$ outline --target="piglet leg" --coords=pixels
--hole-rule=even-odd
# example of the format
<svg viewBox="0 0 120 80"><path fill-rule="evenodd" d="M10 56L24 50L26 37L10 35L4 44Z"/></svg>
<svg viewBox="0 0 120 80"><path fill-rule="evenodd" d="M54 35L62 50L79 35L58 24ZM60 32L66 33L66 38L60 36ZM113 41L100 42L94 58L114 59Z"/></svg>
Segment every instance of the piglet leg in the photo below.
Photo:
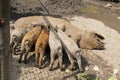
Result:
<svg viewBox="0 0 120 80"><path fill-rule="evenodd" d="M71 70L75 69L74 62L75 62L73 58L68 51L66 51L68 55L68 57L70 61L71 65L69 67L70 71Z"/></svg>
<svg viewBox="0 0 120 80"><path fill-rule="evenodd" d="M59 58L58 58L61 71L63 71L62 59L63 57L62 50L59 50L58 54Z"/></svg>
<svg viewBox="0 0 120 80"><path fill-rule="evenodd" d="M26 50L24 59L24 63L27 64L27 58L29 51L29 50L30 49Z"/></svg>
<svg viewBox="0 0 120 80"><path fill-rule="evenodd" d="M76 54L76 58L79 68L80 72L84 72L83 71L81 60L81 57L80 52L77 52Z"/></svg>
<svg viewBox="0 0 120 80"><path fill-rule="evenodd" d="M13 47L13 51L12 49L14 55L16 55L15 50L18 45L18 43L15 43Z"/></svg>
<svg viewBox="0 0 120 80"><path fill-rule="evenodd" d="M38 66L40 66L38 64L39 60L39 56L41 56L37 53L35 53L35 65Z"/></svg>
<svg viewBox="0 0 120 80"><path fill-rule="evenodd" d="M22 57L26 50L24 49L26 48L22 49L21 50L20 57L18 61L20 63L21 63Z"/></svg>
<svg viewBox="0 0 120 80"><path fill-rule="evenodd" d="M49 68L50 72L52 69L53 65L55 56L55 52L53 51L51 51L51 62Z"/></svg>
<svg viewBox="0 0 120 80"><path fill-rule="evenodd" d="M40 69L42 65L42 61L44 56L44 52L40 52L39 63L39 67Z"/></svg>

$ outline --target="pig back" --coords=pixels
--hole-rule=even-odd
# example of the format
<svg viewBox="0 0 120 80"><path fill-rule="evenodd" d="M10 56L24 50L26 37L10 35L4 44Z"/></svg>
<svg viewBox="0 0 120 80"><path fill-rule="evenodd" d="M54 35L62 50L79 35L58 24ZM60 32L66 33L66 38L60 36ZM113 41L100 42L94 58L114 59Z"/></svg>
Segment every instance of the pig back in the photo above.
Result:
<svg viewBox="0 0 120 80"><path fill-rule="evenodd" d="M72 53L75 53L78 49L79 51L79 49L76 43L70 38L66 35L65 34L63 31L59 30L58 31L58 35L60 38L63 44L67 49L68 50Z"/></svg>
<svg viewBox="0 0 120 80"><path fill-rule="evenodd" d="M45 49L48 43L49 36L49 32L44 28L43 28L37 39L35 46L35 50L37 53L38 49L42 51L42 53Z"/></svg>
<svg viewBox="0 0 120 80"><path fill-rule="evenodd" d="M51 49L58 50L58 48L62 48L62 45L60 39L51 31L50 30L49 39L49 45Z"/></svg>
<svg viewBox="0 0 120 80"><path fill-rule="evenodd" d="M36 26L26 34L23 39L22 42L23 43L27 40L29 40L30 43L32 46L33 42L34 44L37 39L41 31L41 26Z"/></svg>

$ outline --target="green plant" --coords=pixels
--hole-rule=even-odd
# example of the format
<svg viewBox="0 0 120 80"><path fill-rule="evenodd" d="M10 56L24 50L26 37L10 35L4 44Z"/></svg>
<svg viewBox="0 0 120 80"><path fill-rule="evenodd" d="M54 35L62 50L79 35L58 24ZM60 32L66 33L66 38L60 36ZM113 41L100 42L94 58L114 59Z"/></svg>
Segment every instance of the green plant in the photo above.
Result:
<svg viewBox="0 0 120 80"><path fill-rule="evenodd" d="M87 76L86 78L87 74L85 73L81 73L79 74L78 75L78 79L81 80L87 80Z"/></svg>
<svg viewBox="0 0 120 80"><path fill-rule="evenodd" d="M116 78L112 76L113 77L111 77L107 80L118 80Z"/></svg>
<svg viewBox="0 0 120 80"><path fill-rule="evenodd" d="M87 73L83 72L85 73L79 73L78 76L78 80L88 80L87 77ZM92 79L95 80L103 80L99 78L94 78L96 79ZM113 78L113 80L114 80L114 79Z"/></svg>
<svg viewBox="0 0 120 80"><path fill-rule="evenodd" d="M97 80L101 80L103 79L97 78L94 79Z"/></svg>

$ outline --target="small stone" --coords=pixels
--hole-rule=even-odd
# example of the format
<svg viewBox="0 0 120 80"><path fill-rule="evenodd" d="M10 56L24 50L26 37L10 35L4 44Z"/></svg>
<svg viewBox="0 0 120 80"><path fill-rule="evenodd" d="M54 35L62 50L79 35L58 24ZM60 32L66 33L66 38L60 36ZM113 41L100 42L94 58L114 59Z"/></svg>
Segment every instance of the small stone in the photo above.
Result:
<svg viewBox="0 0 120 80"><path fill-rule="evenodd" d="M65 72L71 74L73 72L68 69L66 69Z"/></svg>
<svg viewBox="0 0 120 80"><path fill-rule="evenodd" d="M89 70L89 67L87 66L86 65L85 70Z"/></svg>
<svg viewBox="0 0 120 80"><path fill-rule="evenodd" d="M107 5L106 3L106 7L112 7L112 4L108 3Z"/></svg>
<svg viewBox="0 0 120 80"><path fill-rule="evenodd" d="M116 17L119 19L120 19L120 17Z"/></svg>
<svg viewBox="0 0 120 80"><path fill-rule="evenodd" d="M113 71L113 75L117 74L119 70L118 69L114 69Z"/></svg>
<svg viewBox="0 0 120 80"><path fill-rule="evenodd" d="M93 68L93 70L97 71L98 72L101 70L99 68L96 64Z"/></svg>

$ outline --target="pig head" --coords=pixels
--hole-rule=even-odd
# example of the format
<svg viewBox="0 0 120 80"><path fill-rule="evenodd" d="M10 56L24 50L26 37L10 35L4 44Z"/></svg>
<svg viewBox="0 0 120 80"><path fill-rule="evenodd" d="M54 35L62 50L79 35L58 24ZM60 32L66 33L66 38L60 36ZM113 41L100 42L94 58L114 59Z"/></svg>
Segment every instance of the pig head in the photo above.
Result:
<svg viewBox="0 0 120 80"><path fill-rule="evenodd" d="M76 27L77 28L73 27L75 28L71 27L69 27L69 30L66 26L66 29L65 34L69 36L67 37L69 37L76 42L79 47L83 49L88 49L92 50L95 49L104 49L104 43L101 41L104 40L104 37L101 35L97 33L92 31L84 30L84 31Z"/></svg>
<svg viewBox="0 0 120 80"><path fill-rule="evenodd" d="M95 32L89 31L84 31L82 34L81 38L78 44L80 47L80 48L85 49L104 49L104 43L100 40L104 40L104 37L101 35Z"/></svg>

